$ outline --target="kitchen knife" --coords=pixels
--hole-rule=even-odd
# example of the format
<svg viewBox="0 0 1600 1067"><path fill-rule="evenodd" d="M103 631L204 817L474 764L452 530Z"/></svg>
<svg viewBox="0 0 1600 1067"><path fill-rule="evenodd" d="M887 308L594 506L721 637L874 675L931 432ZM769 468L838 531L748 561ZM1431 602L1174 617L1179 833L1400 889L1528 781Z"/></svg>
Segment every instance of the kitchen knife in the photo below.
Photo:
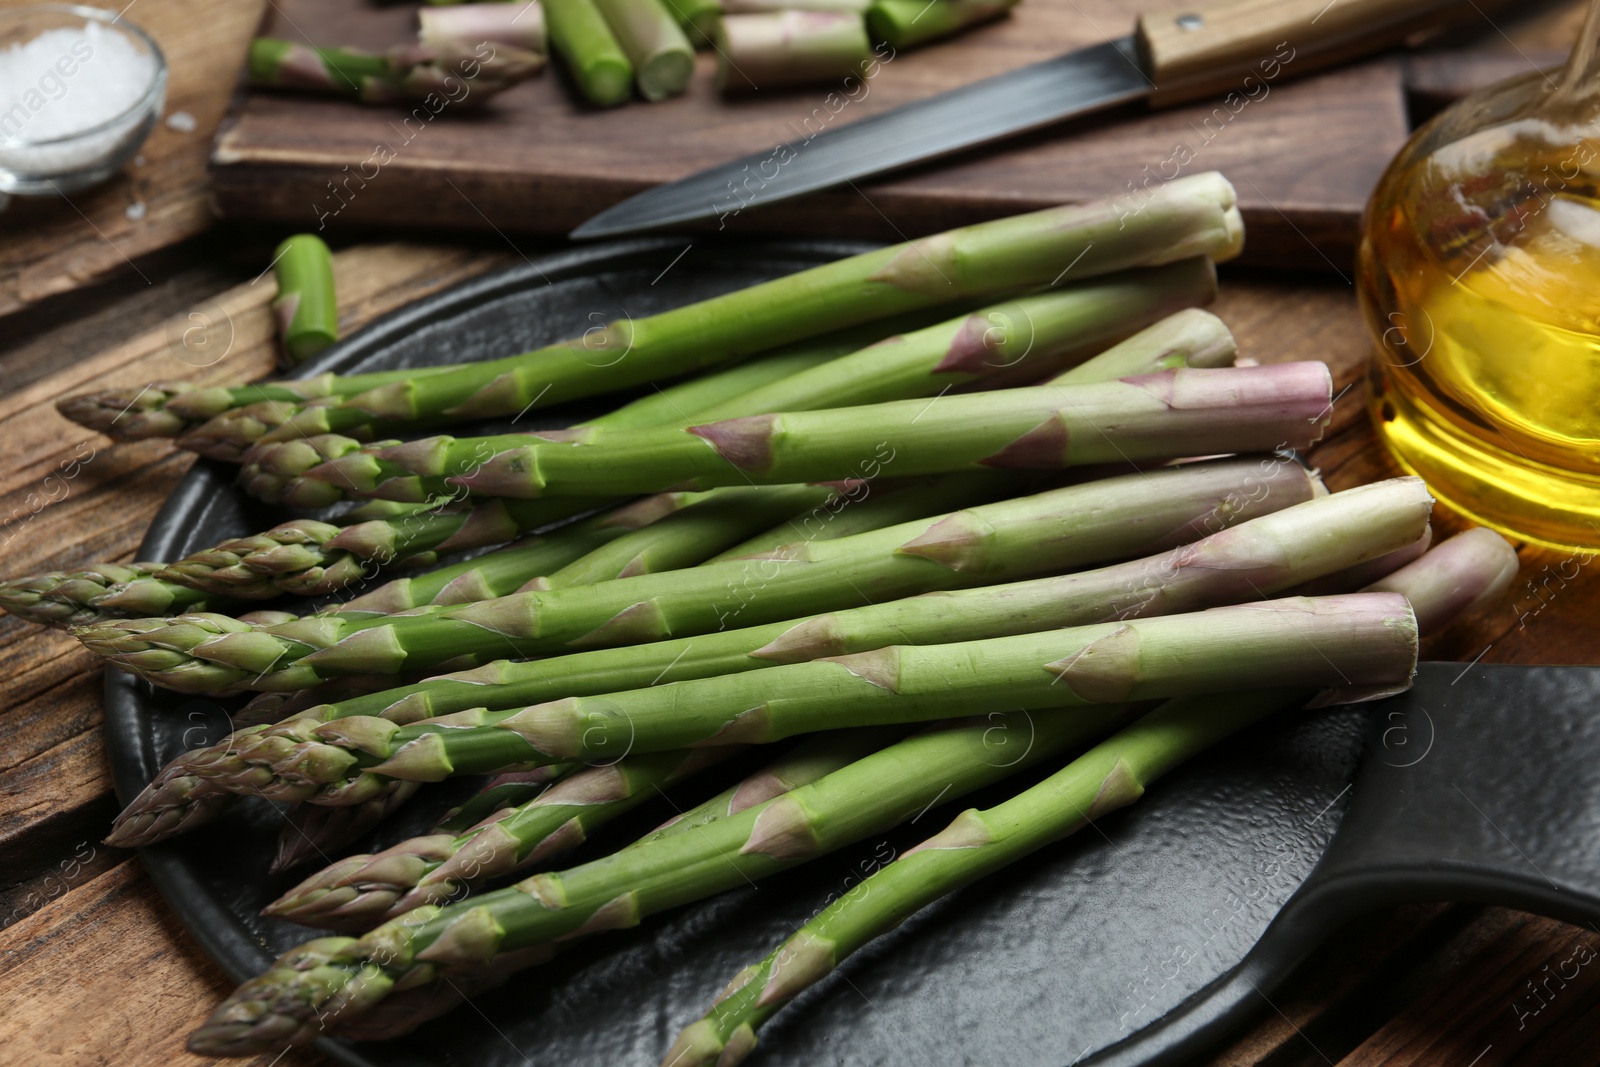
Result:
<svg viewBox="0 0 1600 1067"><path fill-rule="evenodd" d="M1132 35L1082 49L762 151L647 190L605 210L571 232L574 239L612 237L708 219L724 219L747 209L885 172L1138 99L1160 107L1230 90L1249 100L1272 83L1394 45L1415 32L1481 14L1473 0L1228 0L1142 14Z"/></svg>

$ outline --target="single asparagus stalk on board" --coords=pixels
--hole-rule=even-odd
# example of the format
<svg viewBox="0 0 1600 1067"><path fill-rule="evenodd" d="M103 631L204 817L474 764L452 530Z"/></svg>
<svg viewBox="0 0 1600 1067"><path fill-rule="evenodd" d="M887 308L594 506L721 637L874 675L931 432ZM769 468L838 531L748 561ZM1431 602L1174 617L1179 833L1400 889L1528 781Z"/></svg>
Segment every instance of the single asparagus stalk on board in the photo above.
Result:
<svg viewBox="0 0 1600 1067"><path fill-rule="evenodd" d="M404 727L371 717L338 720L304 736L308 757L295 767L273 766L275 781L267 786L260 767L251 767L246 779L214 780L229 792L256 789L283 799L311 799L359 781L363 773L420 782L546 763L591 760L691 746L764 743L816 730L932 721L987 704L1032 710L1140 700L1224 689L1246 676L1257 687L1284 684L1402 688L1409 684L1414 655L1415 629L1403 597L1373 593L1342 597L1297 598L1208 609L1200 612L937 645L892 645L882 649L591 697L572 697L520 709L463 712ZM1300 656L1309 644L1322 655Z"/></svg>
<svg viewBox="0 0 1600 1067"><path fill-rule="evenodd" d="M324 615L272 627L245 627L221 615L195 614L165 619L126 620L73 631L91 648L118 665L165 687L194 692L301 689L336 676L423 670L462 657L530 656L704 633L946 588L974 586L1053 572L1190 540L1189 524L1228 509L1235 520L1298 503L1314 484L1305 472L1274 465L1266 478L1286 483L1286 491L1254 501L1239 498L1240 483L1262 484L1253 460L1183 466L1097 481L833 540L801 544L774 557L726 562L563 590L533 591L467 605L433 608L377 620Z"/></svg>
<svg viewBox="0 0 1600 1067"><path fill-rule="evenodd" d="M323 241L313 234L298 234L283 241L274 252L273 269L278 291L272 306L278 322L282 362L285 367L292 367L319 354L338 340L338 310L335 292L331 253Z"/></svg>
<svg viewBox="0 0 1600 1067"><path fill-rule="evenodd" d="M251 41L248 63L250 82L257 87L295 89L351 97L369 103L391 103L404 100L420 100L432 94L446 95L452 102L475 105L541 71L545 61L541 53L485 42L447 41L435 46L417 45L399 47L382 54L341 47L315 47L280 39L261 37Z"/></svg>
<svg viewBox="0 0 1600 1067"><path fill-rule="evenodd" d="M885 42L897 51L958 33L973 25L999 18L1009 13L1019 0L874 0L865 15L868 30L873 40Z"/></svg>
<svg viewBox="0 0 1600 1067"><path fill-rule="evenodd" d="M419 908L361 938L320 938L287 953L264 974L242 985L189 1039L190 1050L207 1055L241 1056L307 1042L333 1030L356 1027L390 995L442 987L442 982L485 983L548 958L557 940L636 924L648 915L742 885L898 825L935 803L955 799L1102 735L1127 713L1122 708L1097 708L1086 713L1029 717L1016 713L917 734L807 785L699 828L699 832L672 834L565 871L537 874L517 885L446 906ZM1013 733L1026 730L1032 742L1021 760L1013 758Z"/></svg>
<svg viewBox="0 0 1600 1067"><path fill-rule="evenodd" d="M1319 440L1331 413L1331 379L1325 363L1310 361L1269 366L1174 370L1132 379L1076 385L1047 385L816 411L790 411L675 428L615 432L593 428L528 434L527 443L482 457L507 440L439 437L358 452L307 472L307 476L345 485L347 492L405 501L424 496L429 478L441 477L478 495L521 498L643 492L729 485L840 481L860 477L869 465L888 475L911 476L984 468L1043 469L1210 454L1305 448Z"/></svg>
<svg viewBox="0 0 1600 1067"><path fill-rule="evenodd" d="M561 57L577 88L588 102L600 107L611 107L625 102L631 97L634 69L616 36L594 0L543 0L551 50Z"/></svg>
<svg viewBox="0 0 1600 1067"><path fill-rule="evenodd" d="M972 382L1023 378L1033 382L1176 310L1209 301L1215 294L1215 271L1205 258L1193 258L1153 269L1131 271L1060 290L1019 298L899 335L695 411L692 421L709 421L787 411L813 410L937 395ZM337 435L256 448L246 458L240 481L249 492L265 500L309 507L328 506L346 495L361 495L374 484L401 478L405 496L419 500L454 491L445 476L470 472L488 456L535 440L527 433L455 441L447 436L407 445L394 441L371 445ZM1138 335L1135 343L1153 351L1165 343L1197 352L1233 342L1220 321L1188 318L1171 327L1172 334ZM414 471L405 458L418 450L450 442L452 456L438 471ZM692 420L687 410L664 422L680 427ZM640 428L632 418L621 425L606 422L604 429Z"/></svg>
<svg viewBox="0 0 1600 1067"><path fill-rule="evenodd" d="M186 437L196 449L236 456L257 440L292 440L323 433L373 437L380 431L505 415L699 370L705 366L894 315L1053 284L1066 272L1075 280L1204 254L1219 262L1238 254L1243 229L1232 188L1219 174L1205 173L1165 183L1133 213L1117 197L983 223L848 258L646 318L619 321L576 339L500 360L460 365L413 378L351 376L322 383L323 402L294 404L278 395L260 397L279 406L232 420L225 409ZM68 417L101 410L91 399L63 401ZM205 390L213 405L226 399L229 391ZM546 12L554 42L556 19L549 5Z"/></svg>
<svg viewBox="0 0 1600 1067"><path fill-rule="evenodd" d="M544 15L540 3L486 3L464 4L443 9L424 7L418 11L418 40L422 45L441 48L450 43L476 43L485 41L542 54L547 52Z"/></svg>
<svg viewBox="0 0 1600 1067"><path fill-rule="evenodd" d="M121 617L142 617L210 610L225 611L237 606L237 600L215 596L153 577L164 565L156 563L135 563L124 565L101 563L82 570L66 572L51 572L0 582L0 608L17 617L42 625L60 628L88 625L107 619Z"/></svg>
<svg viewBox="0 0 1600 1067"><path fill-rule="evenodd" d="M403 726L474 708L511 709L567 697L586 696L871 650L885 646L969 640L1209 607L1248 598L1275 595L1316 575L1344 570L1407 542L1426 521L1431 501L1418 479L1399 479L1289 507L1158 556L1073 575L914 598L713 635L581 653L531 663L497 662L480 669L308 710L295 720L259 730L241 732L172 761L117 820L112 837L119 844L151 843L145 829L184 822L166 809L190 804L202 770L213 784L231 780L275 796L304 797L303 787L287 785L276 772L310 761L321 743L318 726L352 717L377 716ZM1252 499L1297 492L1304 482L1261 482L1240 493ZM365 777L341 792L318 800L355 799L382 787L382 779ZM1203 521L1201 529L1232 521L1226 507ZM1264 478L1299 470L1281 465L1262 471Z"/></svg>
<svg viewBox="0 0 1600 1067"><path fill-rule="evenodd" d="M721 92L756 91L770 87L868 77L876 61L862 16L854 11L787 10L754 14L724 14L714 36L718 58L716 85Z"/></svg>
<svg viewBox="0 0 1600 1067"><path fill-rule="evenodd" d="M963 811L945 830L904 853L869 877L859 890L833 902L762 961L741 972L717 998L705 1017L685 1029L663 1059L662 1067L734 1067L756 1046L756 1031L787 1002L838 967L850 955L934 901L1088 825L1114 809L1137 801L1156 779L1228 737L1274 713L1304 705L1314 694L1304 689L1264 690L1174 698L1106 739L1039 784L990 809ZM1447 542L1381 584L1411 600L1423 636L1437 631L1474 606L1503 596L1516 572L1516 555L1502 537L1479 529Z"/></svg>
<svg viewBox="0 0 1600 1067"><path fill-rule="evenodd" d="M660 0L594 0L596 5L632 64L638 93L648 101L659 101L684 92L693 73L694 61L693 48L676 20Z"/></svg>

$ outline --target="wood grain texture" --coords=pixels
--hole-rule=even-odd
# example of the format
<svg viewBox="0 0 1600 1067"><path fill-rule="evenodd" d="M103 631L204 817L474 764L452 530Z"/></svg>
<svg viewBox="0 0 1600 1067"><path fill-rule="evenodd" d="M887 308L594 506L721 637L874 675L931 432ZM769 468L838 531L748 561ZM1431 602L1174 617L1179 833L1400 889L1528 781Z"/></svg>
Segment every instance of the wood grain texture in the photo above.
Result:
<svg viewBox="0 0 1600 1067"><path fill-rule="evenodd" d="M327 1061L311 1052L222 1061L188 1054L182 1047L188 1031L200 1017L196 1009L225 995L232 985L191 941L132 859L71 887L29 917L0 932L0 1001L8 1007L0 1016L0 1064L35 1067L137 1067L180 1064L189 1067L227 1062L245 1067L302 1067Z"/></svg>
<svg viewBox="0 0 1600 1067"><path fill-rule="evenodd" d="M737 101L722 100L711 85L712 56L703 52L688 94L668 102L599 112L579 106L558 71L496 97L480 114L453 107L407 122L405 111L282 94L252 93L218 143L212 169L218 205L225 215L335 228L374 222L559 234L626 196L717 162L785 142L797 147L814 132L1131 31L1137 6L1129 0L1028 0L1012 16L952 40L893 57L868 85L830 98L827 88L768 89ZM1097 195L1178 174L1218 168L1235 180L1250 233L1248 259L1324 270L1348 262L1364 197L1407 134L1398 62L1385 59L1297 82L1282 76L1228 107L1215 100L1156 114L1134 106L906 173L726 220L729 232L898 237ZM283 0L271 32L371 47L403 41L413 14L407 4L377 12L360 0Z"/></svg>
<svg viewBox="0 0 1600 1067"><path fill-rule="evenodd" d="M1434 985L1340 1061L1340 1067L1428 1067L1445 1064L1503 1067L1510 1065L1594 1063L1594 1044L1600 1012L1600 933L1542 918L1495 908L1462 937L1479 945L1458 964L1485 979L1470 988L1453 982Z"/></svg>
<svg viewBox="0 0 1600 1067"><path fill-rule="evenodd" d="M231 98L249 41L266 6L265 0L214 0L198 6L193 0L143 0L127 16L154 37L167 58L169 77L164 116L187 115L193 121L158 122L135 161L101 187L61 199L13 199L3 218L7 239L0 243L0 316L117 271L138 271L132 262L145 253L173 244L208 227L214 219L207 199L206 164L211 140ZM0 0L0 8L20 6L26 0Z"/></svg>

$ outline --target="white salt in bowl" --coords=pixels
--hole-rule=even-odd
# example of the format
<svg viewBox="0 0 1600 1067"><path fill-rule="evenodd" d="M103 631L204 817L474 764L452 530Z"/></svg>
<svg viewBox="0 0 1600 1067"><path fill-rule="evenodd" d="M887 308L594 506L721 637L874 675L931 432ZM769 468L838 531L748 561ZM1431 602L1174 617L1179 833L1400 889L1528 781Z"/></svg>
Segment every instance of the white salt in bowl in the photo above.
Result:
<svg viewBox="0 0 1600 1067"><path fill-rule="evenodd" d="M156 122L163 105L167 74L164 56L148 34L110 11L70 4L43 4L0 10L0 193L23 195L67 195L103 181L135 155Z"/></svg>

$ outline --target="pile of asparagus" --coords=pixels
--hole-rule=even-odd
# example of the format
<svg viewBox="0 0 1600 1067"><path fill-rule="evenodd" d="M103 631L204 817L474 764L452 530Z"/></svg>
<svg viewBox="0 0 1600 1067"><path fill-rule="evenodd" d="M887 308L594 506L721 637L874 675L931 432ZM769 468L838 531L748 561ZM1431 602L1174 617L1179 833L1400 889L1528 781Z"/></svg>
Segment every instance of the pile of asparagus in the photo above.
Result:
<svg viewBox="0 0 1600 1067"><path fill-rule="evenodd" d="M1106 201L1003 219L856 256L534 351L485 363L197 389L173 385L71 398L62 412L122 440L155 437L241 465L241 485L267 499L305 507L359 501L340 521L296 519L173 562L112 565L4 583L0 600L11 612L71 631L110 662L161 687L200 694L253 694L223 741L177 755L118 816L108 841L125 847L163 841L222 817L238 801L287 805L276 870L342 850L434 781L490 776L428 834L343 858L286 887L269 914L340 935L311 939L241 987L190 1038L204 1055L254 1055L329 1034L368 1039L397 1036L572 943L810 860L1006 778L1018 782L1012 800L961 814L740 974L664 1055L671 1065L738 1063L773 1012L920 907L1131 802L1170 768L1274 712L1384 696L1409 685L1419 637L1505 590L1517 566L1508 544L1482 530L1431 547L1427 490L1407 477L1330 494L1295 455L1316 442L1330 419L1330 380L1323 364L1235 365L1233 337L1202 305L1243 236L1230 185L1212 173L1169 183L1135 214ZM419 436L425 430L651 383L655 390L579 427L483 437ZM628 811L696 784L707 800L636 842L607 841L606 827ZM242 610L287 593L336 595L314 611ZM590 839L610 852L562 870L555 858ZM998 752L1010 723L1033 737L1024 756ZM732 761L756 768L717 793ZM403 564L416 569L379 585L375 572Z"/></svg>
<svg viewBox="0 0 1600 1067"><path fill-rule="evenodd" d="M405 100L476 105L542 70L550 50L560 57L580 95L591 104L610 108L638 96L652 102L683 94L693 76L695 48L712 48L717 54L716 86L726 93L788 85L866 80L899 51L952 35L1007 14L1019 0L523 0L423 8L419 13L418 41L380 53L345 47L314 47L282 39L260 37L251 44L249 68L253 85L349 96L372 104Z"/></svg>

